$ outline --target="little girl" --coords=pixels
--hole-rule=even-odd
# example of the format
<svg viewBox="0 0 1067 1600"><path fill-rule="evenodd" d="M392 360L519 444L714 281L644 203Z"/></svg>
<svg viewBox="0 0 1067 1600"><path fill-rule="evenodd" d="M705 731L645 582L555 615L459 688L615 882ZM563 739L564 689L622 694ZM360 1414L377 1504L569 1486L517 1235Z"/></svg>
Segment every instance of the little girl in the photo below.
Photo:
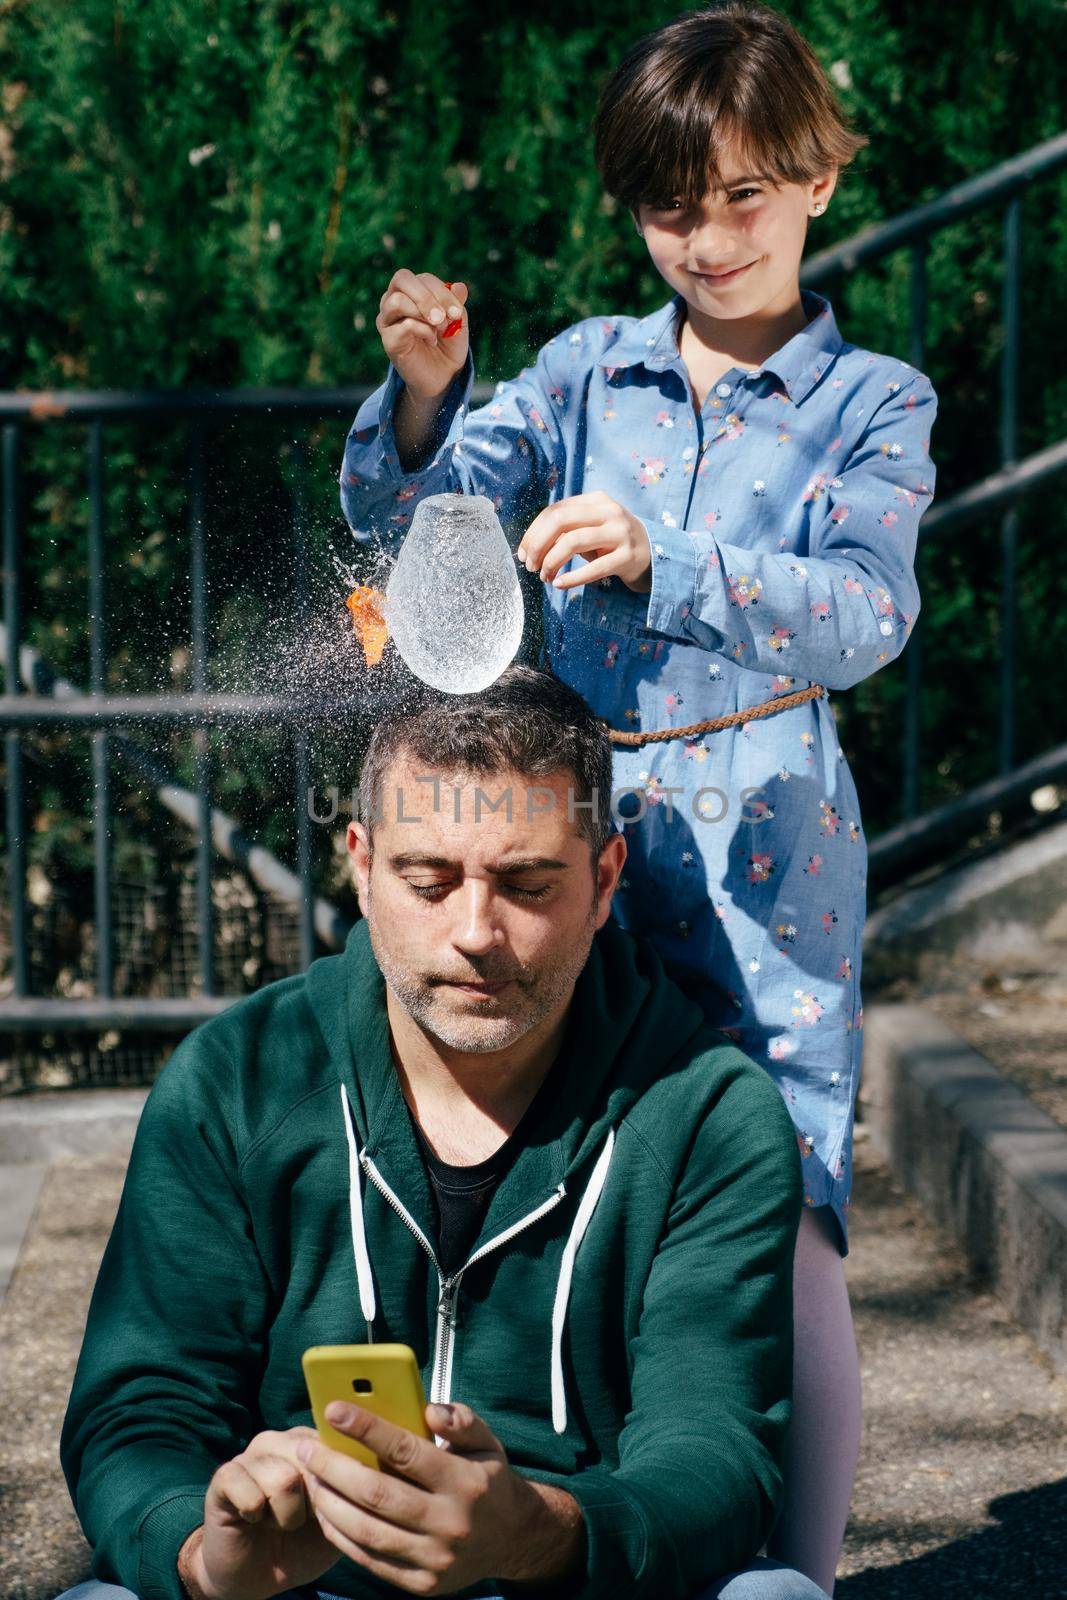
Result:
<svg viewBox="0 0 1067 1600"><path fill-rule="evenodd" d="M938 402L927 376L900 360L843 341L828 300L798 286L809 219L826 213L838 173L867 140L849 131L812 50L783 16L759 4L728 4L683 15L635 44L603 89L596 117L596 157L606 190L629 212L673 298L651 314L591 316L557 335L486 407L467 413L472 380L464 284L399 270L383 296L377 324L392 365L385 385L359 410L341 472L342 506L357 537L374 528L399 544L419 498L448 490L487 495L520 537L517 554L545 582L545 662L622 735L682 730L665 741L618 744L615 781L630 851L615 910L623 925L652 939L675 976L780 1087L796 1126L806 1191L795 1262L795 1374L783 1511L767 1551L832 1594L861 1438L861 1379L845 1278L853 1116L861 1059L860 969L867 854L857 797L826 690L845 690L900 655L920 607L913 569L918 524L935 487L928 441ZM713 732L686 731L697 723L781 699L782 707Z"/></svg>

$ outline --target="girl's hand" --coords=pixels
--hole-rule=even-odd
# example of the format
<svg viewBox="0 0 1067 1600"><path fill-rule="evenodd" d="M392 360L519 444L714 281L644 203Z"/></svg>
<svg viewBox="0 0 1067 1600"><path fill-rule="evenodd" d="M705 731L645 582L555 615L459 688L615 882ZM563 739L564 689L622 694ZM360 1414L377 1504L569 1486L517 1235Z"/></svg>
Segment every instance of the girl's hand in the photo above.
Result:
<svg viewBox="0 0 1067 1600"><path fill-rule="evenodd" d="M648 593L651 589L651 553L649 537L643 523L602 490L561 500L543 510L528 527L517 550L518 559L524 560L528 570L538 572L542 580L564 590L615 575L635 592ZM574 554L584 555L587 564L561 576L555 576Z"/></svg>
<svg viewBox="0 0 1067 1600"><path fill-rule="evenodd" d="M385 352L415 400L439 399L465 364L469 347L468 321L464 309L469 289L461 281L449 285L429 272L416 274L402 267L393 276L381 300L376 323Z"/></svg>

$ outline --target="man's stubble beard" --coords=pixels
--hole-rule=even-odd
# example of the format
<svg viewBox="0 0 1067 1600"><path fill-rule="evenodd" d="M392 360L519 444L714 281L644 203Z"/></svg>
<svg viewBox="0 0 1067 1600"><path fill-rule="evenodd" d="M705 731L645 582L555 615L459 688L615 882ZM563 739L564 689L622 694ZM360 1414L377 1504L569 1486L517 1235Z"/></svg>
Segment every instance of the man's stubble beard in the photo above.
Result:
<svg viewBox="0 0 1067 1600"><path fill-rule="evenodd" d="M492 962L470 964L476 970L464 976L474 981L492 982L496 976L514 977L514 986L505 993L509 1008L505 1015L481 1017L475 1014L453 1012L442 1002L445 991L426 975L414 972L393 959L380 941L374 923L371 894L367 890L367 918L372 949L387 984L397 1000L422 1031L450 1049L473 1054L490 1053L509 1047L539 1024L568 997L586 963L596 927L598 896L592 897L580 941L576 940L564 954L570 958L530 976L527 972L515 977L513 967L494 974Z"/></svg>

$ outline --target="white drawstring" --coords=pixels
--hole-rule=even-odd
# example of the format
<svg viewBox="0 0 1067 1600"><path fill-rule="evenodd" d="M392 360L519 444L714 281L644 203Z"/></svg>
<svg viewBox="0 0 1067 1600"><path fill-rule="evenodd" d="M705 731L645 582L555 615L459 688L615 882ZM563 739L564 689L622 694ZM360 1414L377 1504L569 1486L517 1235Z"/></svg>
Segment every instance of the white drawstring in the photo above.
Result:
<svg viewBox="0 0 1067 1600"><path fill-rule="evenodd" d="M610 1129L579 1205L562 1255L552 1316L551 1381L552 1421L557 1435L566 1430L567 1416L562 1357L562 1339L577 1251L597 1205L606 1181L615 1139L614 1129ZM342 1109L349 1152L350 1218L361 1310L367 1324L368 1341L372 1339L372 1325L376 1312L376 1299L363 1215L359 1160L351 1109L346 1090L343 1084L341 1090Z"/></svg>
<svg viewBox="0 0 1067 1600"><path fill-rule="evenodd" d="M562 1359L562 1339L576 1254L605 1183L614 1145L614 1128L610 1130L578 1209L563 1253L552 1318L551 1381L552 1417L554 1430L560 1435L566 1430L567 1418Z"/></svg>
<svg viewBox="0 0 1067 1600"><path fill-rule="evenodd" d="M351 1109L344 1084L340 1088L343 1114L349 1153L350 1207L351 1230L359 1290L361 1310L367 1324L368 1343L373 1340L372 1325L376 1312L376 1299L364 1223L360 1177L360 1169Z"/></svg>

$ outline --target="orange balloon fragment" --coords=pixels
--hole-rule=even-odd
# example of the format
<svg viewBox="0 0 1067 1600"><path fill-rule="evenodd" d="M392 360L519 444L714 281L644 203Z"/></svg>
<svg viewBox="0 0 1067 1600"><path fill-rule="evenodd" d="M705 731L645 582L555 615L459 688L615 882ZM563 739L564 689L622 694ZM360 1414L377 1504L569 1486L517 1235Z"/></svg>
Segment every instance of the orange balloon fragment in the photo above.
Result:
<svg viewBox="0 0 1067 1600"><path fill-rule="evenodd" d="M385 595L370 586L360 585L347 597L346 605L352 617L353 631L361 646L368 666L373 667L379 664L389 636L387 626L381 608Z"/></svg>

